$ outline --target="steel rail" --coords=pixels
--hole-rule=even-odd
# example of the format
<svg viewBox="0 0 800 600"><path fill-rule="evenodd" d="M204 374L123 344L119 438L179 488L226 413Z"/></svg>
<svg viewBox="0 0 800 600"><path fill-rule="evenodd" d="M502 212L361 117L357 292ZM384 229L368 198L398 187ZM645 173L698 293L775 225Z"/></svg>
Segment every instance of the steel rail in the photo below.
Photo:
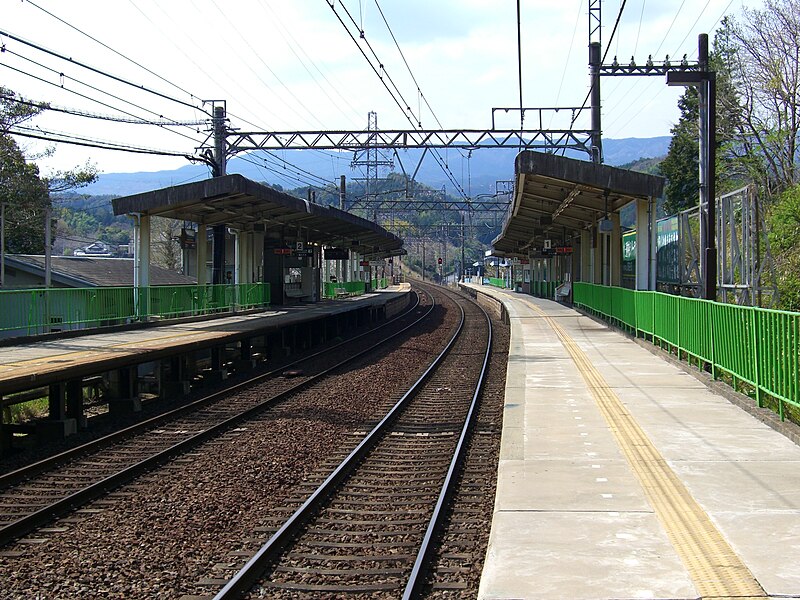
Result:
<svg viewBox="0 0 800 600"><path fill-rule="evenodd" d="M319 381L329 374L347 364L359 359L420 323L431 314L435 306L435 300L431 297L432 303L425 313L408 325L380 341L288 389L171 446L139 462L129 466L112 475L90 485L51 504L29 514L0 528L0 547L19 537L88 502L109 492L123 484L134 479L143 472L150 470L208 440L239 423ZM263 375L211 395L213 396L226 395L267 376ZM129 433L139 425L129 428L74 449L80 450L123 432ZM374 329L333 347L339 347L376 331ZM332 347L301 359L298 363L326 352L330 352ZM389 324L408 314L407 312L380 327ZM287 369L285 364L280 370Z"/></svg>
<svg viewBox="0 0 800 600"><path fill-rule="evenodd" d="M242 597L261 577L269 563L286 547L291 540L335 490L344 479L351 475L359 463L377 444L382 436L394 422L409 402L422 390L423 386L444 361L464 329L465 315L463 307L459 306L461 317L458 327L446 346L422 375L395 404L382 419L361 441L290 517L214 597L214 600L229 600ZM482 383L490 350L488 349L480 379ZM445 499L440 496L437 508L444 505ZM447 476L450 480L450 471L456 471L452 462ZM425 571L421 564L416 572L421 573ZM470 409L468 419L472 421L472 405ZM491 323L487 316L489 325L491 333ZM462 444L461 439L458 446L460 450ZM430 554L425 549L424 556Z"/></svg>
<svg viewBox="0 0 800 600"><path fill-rule="evenodd" d="M420 300L417 294L416 301L408 309L380 326L321 350L284 364L274 369L212 393L189 403L86 443L5 474L0 475L0 493L5 488L28 479L43 472L84 454L88 454L108 445L121 441L152 426L157 426L176 417L186 414L247 387L278 375L287 369L353 342L392 324L408 315L419 306Z"/></svg>
<svg viewBox="0 0 800 600"><path fill-rule="evenodd" d="M449 502L457 487L457 474L463 463L473 427L478 411L479 396L483 390L491 356L493 333L491 320L483 307L478 305L487 320L488 328L488 336L487 347L478 381L460 436L444 481L439 496L402 597L403 600L409 600L420 596L430 565L434 548L433 537L442 524Z"/></svg>

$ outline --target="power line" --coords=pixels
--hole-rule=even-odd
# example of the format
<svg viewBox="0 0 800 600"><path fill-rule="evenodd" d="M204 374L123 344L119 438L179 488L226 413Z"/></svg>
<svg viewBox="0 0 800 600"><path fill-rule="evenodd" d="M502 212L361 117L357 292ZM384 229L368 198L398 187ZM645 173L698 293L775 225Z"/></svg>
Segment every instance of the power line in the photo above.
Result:
<svg viewBox="0 0 800 600"><path fill-rule="evenodd" d="M392 97L395 102L409 121L416 121L417 125L421 127L419 118L413 112L409 104L405 99L386 70L384 65L380 60L368 40L363 29L359 28L359 34L377 62L380 69L391 84L395 91L393 93L381 74L366 54L362 48L336 10L335 3L329 3L325 0L338 19L371 67ZM354 26L358 27L358 25L349 11L343 3L342 7ZM395 97L395 92L400 99L402 103Z"/></svg>
<svg viewBox="0 0 800 600"><path fill-rule="evenodd" d="M680 51L680 49L686 41L692 31L696 26L699 21L705 13L710 3L710 0L707 1L704 7L678 46L674 54L678 54Z"/></svg>
<svg viewBox="0 0 800 600"><path fill-rule="evenodd" d="M615 24L608 42L605 51L601 60L601 64L603 64L608 54L622 16L627 0L622 0L615 23ZM587 103L592 93L594 85L594 79L590 86L590 88L579 110L574 113L571 121L570 128L573 126L578 117L586 106Z"/></svg>
<svg viewBox="0 0 800 600"><path fill-rule="evenodd" d="M12 66L1 62L0 65L21 74L49 85L59 88L83 98L132 117L139 118L134 114L101 101L66 87L47 80ZM65 75L21 55L12 52L13 54L42 68L58 74L62 78L67 79L115 99L155 115L156 113L127 100L71 77ZM164 126L164 129L198 143L196 139L183 133Z"/></svg>
<svg viewBox="0 0 800 600"><path fill-rule="evenodd" d="M156 126L194 126L207 124L209 120L179 122L167 120L158 121L146 120L138 118L123 118L110 115L105 115L83 111L78 109L55 106L47 102L30 101L3 94L0 94L0 98L16 103L41 109L77 116L101 120L130 124L138 124Z"/></svg>
<svg viewBox="0 0 800 600"><path fill-rule="evenodd" d="M638 45L641 32L643 16L645 9L646 4L646 0L642 0L642 8L640 13L640 17L639 24L637 31L636 40L633 53L635 55L638 48Z"/></svg>
<svg viewBox="0 0 800 600"><path fill-rule="evenodd" d="M419 95L425 103L434 119L440 128L444 128L437 116L430 105L427 99L422 92L419 84L416 79L394 34L391 27L388 22L379 3L375 0L375 3L391 37L394 42L403 61L417 89Z"/></svg>
<svg viewBox="0 0 800 600"><path fill-rule="evenodd" d="M2 30L0 30L0 34L20 43L28 46L52 56L76 65L95 73L118 82L149 93L159 97L188 107L196 110L200 110L210 116L212 116L204 110L194 105L172 97L139 84L136 84L125 79L111 74L51 50Z"/></svg>
<svg viewBox="0 0 800 600"><path fill-rule="evenodd" d="M554 104L557 106L563 86L572 50L574 44L570 43L564 67L555 102ZM584 1L585 0L581 0L577 13L572 37L570 41L574 41L576 35ZM550 122L552 124L552 116Z"/></svg>
<svg viewBox="0 0 800 600"><path fill-rule="evenodd" d="M354 114L358 114L359 112L327 77L311 57L307 54L303 48L292 35L290 30L285 27L277 14L269 5L262 0L260 0L259 5L266 14L267 10L271 16L271 21L275 23L278 32L285 41L287 46L326 96L342 115L350 121L355 122L355 117L347 113L340 107L339 103L330 96L325 88L317 79L306 65L306 61L296 52L295 47L303 54L311 65L324 80L335 94L341 99Z"/></svg>
<svg viewBox="0 0 800 600"><path fill-rule="evenodd" d="M295 103L308 113L310 117L322 126L321 122L307 106L303 102L298 96L294 94L291 90L278 75L269 65L240 32L230 21L225 13L220 9L215 0L212 0L212 4L217 11L233 29L239 37L250 50L256 58L275 79L280 85L291 97ZM243 62L251 72L269 89L268 85L252 67L248 61ZM291 103L285 103L289 108L299 116L304 116L299 114Z"/></svg>
<svg viewBox="0 0 800 600"><path fill-rule="evenodd" d="M190 156L185 153L152 149L120 144L116 142L107 141L75 136L70 134L47 131L40 128L31 128L18 125L14 125L9 129L9 133L23 137L67 144L143 154L149 154L167 156L178 156L186 158L191 161L198 160L196 157Z"/></svg>
<svg viewBox="0 0 800 600"><path fill-rule="evenodd" d="M123 54L63 19L52 13L30 0L23 0L67 26L102 46L127 61L146 71L164 82L174 87L194 99L201 99L179 86L174 82L162 76L127 56Z"/></svg>
<svg viewBox="0 0 800 600"><path fill-rule="evenodd" d="M666 32L662 41L656 50L653 54L657 56L659 52L664 44L676 21L681 12L686 0L682 0L681 4L676 12L670 25Z"/></svg>
<svg viewBox="0 0 800 600"><path fill-rule="evenodd" d="M392 98L411 125L416 129L421 128L421 124L418 118L414 114L405 99L399 91L380 60L366 38L363 30L359 31L361 37L365 42L368 47L379 64L381 69L397 92L397 94L403 102L401 103L389 87L383 77L364 51L342 18L336 10L335 3L330 3L326 2L336 16L348 35L358 48L362 55L368 63ZM465 199L467 199L467 195L450 170L446 163L441 157L438 152L434 150L432 154L435 160L451 182ZM357 27L359 27L344 4L341 5L353 24ZM402 107L405 103L405 109Z"/></svg>

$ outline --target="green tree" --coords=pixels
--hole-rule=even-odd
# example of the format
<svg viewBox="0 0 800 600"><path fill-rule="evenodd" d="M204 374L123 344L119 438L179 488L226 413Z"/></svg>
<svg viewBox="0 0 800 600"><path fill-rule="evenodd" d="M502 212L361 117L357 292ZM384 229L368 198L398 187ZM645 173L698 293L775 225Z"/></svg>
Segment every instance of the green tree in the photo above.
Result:
<svg viewBox="0 0 800 600"><path fill-rule="evenodd" d="M0 86L0 200L6 207L4 224L6 239L5 251L12 253L27 253L42 254L45 249L45 215L51 206L50 191L65 191L86 185L96 180L98 170L89 164L71 171L58 172L49 177L41 177L37 166L28 160L11 135L12 127L34 117L48 108L48 104L31 102L17 96L13 91Z"/></svg>
<svg viewBox="0 0 800 600"><path fill-rule="evenodd" d="M778 274L778 283L780 294L780 307L789 310L800 310L800 246L800 185L796 185L784 191L770 209L769 216L769 236L771 248L775 256L776 270Z"/></svg>
<svg viewBox="0 0 800 600"><path fill-rule="evenodd" d="M709 58L711 70L716 73L716 187L717 193L723 193L741 186L747 179L745 161L740 152L747 149L742 145L740 136L742 113L740 96L737 90L737 77L731 65L736 61L737 48L732 40L731 22L726 16L714 37L713 48ZM665 210L670 214L696 206L699 200L699 95L696 87L687 87L677 103L682 115L671 131L673 136L668 153L660 167L661 174L667 178L665 189Z"/></svg>
<svg viewBox="0 0 800 600"><path fill-rule="evenodd" d="M698 95L695 88L689 87L682 94L678 103L681 113L678 123L671 128L672 138L667 155L660 165L660 172L667 180L665 187L665 209L669 215L697 205L699 185L698 148L698 122L699 108Z"/></svg>
<svg viewBox="0 0 800 600"><path fill-rule="evenodd" d="M13 139L7 135L0 135L0 200L5 206L5 251L11 253L32 253L41 254L44 249L44 221L46 209L49 205L49 196L46 182L39 177L38 168L34 165L26 162L22 153Z"/></svg>

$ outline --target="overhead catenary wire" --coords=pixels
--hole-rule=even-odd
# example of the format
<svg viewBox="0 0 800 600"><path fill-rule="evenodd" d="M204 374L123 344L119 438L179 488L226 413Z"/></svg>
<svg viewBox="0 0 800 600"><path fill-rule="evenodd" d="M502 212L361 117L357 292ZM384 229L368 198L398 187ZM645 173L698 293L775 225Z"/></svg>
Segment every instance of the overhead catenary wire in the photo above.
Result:
<svg viewBox="0 0 800 600"><path fill-rule="evenodd" d="M440 128L444 129L444 127L423 93L403 52L386 17L385 16L378 0L375 0L375 3L381 16L400 55L415 85L420 98L424 101L435 121Z"/></svg>
<svg viewBox="0 0 800 600"><path fill-rule="evenodd" d="M8 101L45 110L57 112L88 118L122 123L161 126L195 126L208 124L210 120L180 122L168 120L156 121L137 118L124 118L111 115L104 115L72 108L58 106L42 101L33 101L21 99L1 93L0 97Z"/></svg>
<svg viewBox="0 0 800 600"><path fill-rule="evenodd" d="M628 94L621 103L624 107L630 107L636 105L643 109L649 106L661 95L669 89L662 85L656 86L657 81L649 81L639 94L633 97ZM632 122L639 111L633 112L625 108L616 111L616 117L605 126L610 128L624 119L619 127L624 128ZM672 55L678 56L687 40L710 5L710 1L707 1L682 40ZM735 0L730 0L723 10L707 30L712 31L729 10ZM666 42L668 34L673 28L684 4L684 0L672 20L667 32L659 45L659 51ZM642 105L640 101L646 94L655 89L655 94ZM686 53L689 59L695 59L697 54L697 48L694 48Z"/></svg>
<svg viewBox="0 0 800 600"><path fill-rule="evenodd" d="M0 66L4 67L41 82L58 88L83 98L132 117L136 118L137 116L129 112L66 87L47 80L12 66L1 62ZM64 79L68 79L103 94L155 115L159 115L156 111L151 111L132 102L71 77L65 75L29 59L20 57L50 71L56 73ZM197 144L198 140L182 132L173 130L166 126L161 126L166 130L191 140Z"/></svg>
<svg viewBox="0 0 800 600"><path fill-rule="evenodd" d="M388 74L383 64L367 40L363 30L359 28L359 34L378 62L381 69L397 92L397 97L391 90L381 74L370 59L336 9L335 3L331 3L325 0L348 35L359 50L373 71L378 77L390 96L414 129L421 128L421 124ZM436 149L432 149L432 154L435 160L450 181L462 196L468 200L466 193ZM359 27L347 9L342 3L342 7L355 27Z"/></svg>
<svg viewBox="0 0 800 600"><path fill-rule="evenodd" d="M31 5L54 18L64 25L76 31L117 55L127 60L148 73L158 78L171 84L182 92L187 94L194 99L199 99L199 95L189 91L182 87L171 82L151 69L134 60L94 37L90 35L63 19L44 9L40 6L30 1ZM105 118L110 121L137 123L156 125L172 132L166 125L183 125L184 121L173 120L173 123L167 123L157 122L151 119L144 119L126 111L119 109L108 104L75 91L64 88L68 91L76 94L90 101L99 103L113 110L117 110L132 117L131 119L127 119L115 118L110 116L106 117L89 113L85 111L71 110L60 110L66 114L72 114L76 116L85 116L91 118ZM115 96L88 84L74 78L70 78L75 82L89 87L104 94L108 94L117 99L135 106L141 110L148 110L143 107L132 103L124 99ZM121 80L121 78L117 77L112 74L101 71L75 61L71 61L81 66L89 68L94 71L117 80ZM132 2L131 3L143 16L149 20L148 16ZM49 51L48 53L57 57L64 58L60 53L53 51ZM184 136L196 143L204 143L189 136ZM192 125L201 124L202 122L198 121L186 122ZM48 69L50 68L37 62L36 64L42 68ZM53 69L49 70L56 73L63 78L63 74ZM52 82L40 79L42 81L51 85L57 85ZM152 91L137 85L137 89L143 88L147 91ZM197 106L191 105L193 109L200 110ZM21 38L17 38L17 41L26 42ZM33 44L36 49L40 49L39 45ZM107 144L101 144L100 147L108 147ZM157 115L154 111L147 111ZM19 56L24 59L31 60L24 57ZM13 40L16 36L9 38ZM51 109L55 110L56 106ZM124 146L122 143L120 146Z"/></svg>
<svg viewBox="0 0 800 600"><path fill-rule="evenodd" d="M200 160L196 157L180 152L145 148L128 145L122 145L116 142L105 141L58 133L40 129L29 128L18 125L13 125L8 132L23 137L48 141L109 150L121 151L142 154L150 154L155 155L184 157L191 161Z"/></svg>
<svg viewBox="0 0 800 600"><path fill-rule="evenodd" d="M154 95L161 98L205 113L211 116L210 114L200 107L149 88L141 84L137 84L84 63L29 41L0 29L0 34L8 38L28 46L42 52L88 70L94 73L108 78L117 82Z"/></svg>
<svg viewBox="0 0 800 600"><path fill-rule="evenodd" d="M142 69L152 75L164 82L174 87L180 91L188 95L193 99L199 99L199 97L186 90L178 85L173 81L162 76L124 54L118 51L69 22L40 6L31 0L22 0L32 6L45 13L70 28L100 45L127 61Z"/></svg>

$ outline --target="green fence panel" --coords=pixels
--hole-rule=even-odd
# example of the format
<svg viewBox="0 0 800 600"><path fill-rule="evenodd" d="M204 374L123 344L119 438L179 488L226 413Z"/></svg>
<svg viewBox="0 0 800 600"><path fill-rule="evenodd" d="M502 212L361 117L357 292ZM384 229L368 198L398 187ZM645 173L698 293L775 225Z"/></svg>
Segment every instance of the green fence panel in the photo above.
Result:
<svg viewBox="0 0 800 600"><path fill-rule="evenodd" d="M324 285L323 296L327 298L337 298L337 290L342 290L350 295L360 295L366 292L366 283L361 281L343 282L325 282Z"/></svg>
<svg viewBox="0 0 800 600"><path fill-rule="evenodd" d="M757 311L753 308L724 304L716 304L711 312L711 326L714 333L714 350L716 367L752 385L756 385L756 370L754 338L754 316Z"/></svg>
<svg viewBox="0 0 800 600"><path fill-rule="evenodd" d="M678 322L679 329L678 342L671 342L695 358L709 362L713 362L712 337L712 325L711 314L713 307L713 303L696 299L679 297L676 296L679 313L675 316Z"/></svg>
<svg viewBox="0 0 800 600"><path fill-rule="evenodd" d="M782 401L798 406L800 402L798 394L798 379L800 375L798 368L798 333L800 314L761 309L757 309L755 313L756 367L759 388Z"/></svg>
<svg viewBox="0 0 800 600"><path fill-rule="evenodd" d="M680 346L680 297L663 294L658 294L654 299L654 336L674 346Z"/></svg>
<svg viewBox="0 0 800 600"><path fill-rule="evenodd" d="M654 329L655 292L645 291L633 291L635 307L636 330L648 335L653 335Z"/></svg>
<svg viewBox="0 0 800 600"><path fill-rule="evenodd" d="M490 285L501 288L505 288L505 280L501 278L491 277L487 279L489 280Z"/></svg>
<svg viewBox="0 0 800 600"><path fill-rule="evenodd" d="M800 408L800 313L745 307L670 295L658 292L625 290L580 282L573 285L575 304L607 318L631 326L632 322L637 331L652 335L654 340L664 341L697 360L712 366L712 374L722 371L754 387L760 405L765 394L778 400L778 412L783 417L785 402Z"/></svg>
<svg viewBox="0 0 800 600"><path fill-rule="evenodd" d="M166 318L206 314L214 311L254 308L268 305L271 299L270 286L266 283L232 285L184 286L155 286L136 289L132 287L62 288L0 291L0 301L4 309L0 312L0 331L10 332L14 335L32 335L65 329L74 329L127 323L139 318L156 316Z"/></svg>

